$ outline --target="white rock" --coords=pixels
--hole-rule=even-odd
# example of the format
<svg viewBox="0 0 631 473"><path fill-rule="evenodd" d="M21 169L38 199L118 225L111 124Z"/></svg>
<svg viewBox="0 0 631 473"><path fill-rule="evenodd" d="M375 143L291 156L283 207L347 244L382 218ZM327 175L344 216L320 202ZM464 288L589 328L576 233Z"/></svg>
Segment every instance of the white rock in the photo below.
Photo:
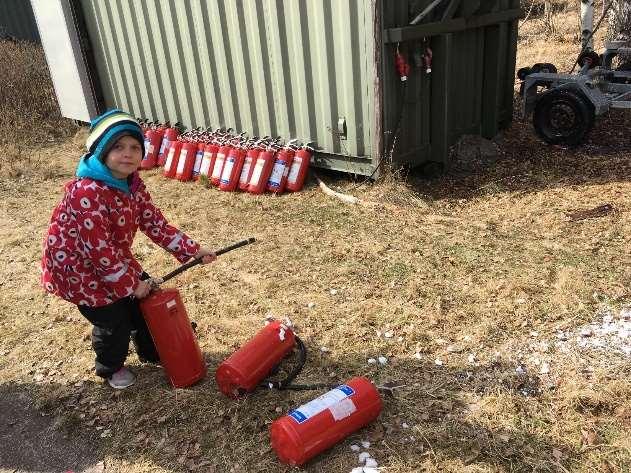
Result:
<svg viewBox="0 0 631 473"><path fill-rule="evenodd" d="M388 331L384 333L384 337L387 338L391 338L395 335L394 334L392 331Z"/></svg>
<svg viewBox="0 0 631 473"><path fill-rule="evenodd" d="M367 360L368 364L376 364L377 362L377 360L373 358L370 358Z"/></svg>
<svg viewBox="0 0 631 473"><path fill-rule="evenodd" d="M438 358L436 358L435 361L434 361L437 366L443 366L443 364L444 364L442 360Z"/></svg>
<svg viewBox="0 0 631 473"><path fill-rule="evenodd" d="M371 445L369 441L364 441L366 440L362 441L361 442L361 446L365 449L366 449L370 448L370 444Z"/></svg>
<svg viewBox="0 0 631 473"><path fill-rule="evenodd" d="M384 365L388 363L388 359L387 358L383 356L379 356L378 358L378 362L382 365Z"/></svg>
<svg viewBox="0 0 631 473"><path fill-rule="evenodd" d="M355 444L352 444L351 443L350 448L353 452L357 452L361 449L360 448L359 446Z"/></svg>
<svg viewBox="0 0 631 473"><path fill-rule="evenodd" d="M359 459L360 464L364 465L366 461L369 457L370 459L370 454L367 452L361 452L358 457Z"/></svg>
<svg viewBox="0 0 631 473"><path fill-rule="evenodd" d="M368 458L367 458L365 463L364 472L366 472L366 468L377 468L378 466L378 464L376 460L371 457L370 457Z"/></svg>

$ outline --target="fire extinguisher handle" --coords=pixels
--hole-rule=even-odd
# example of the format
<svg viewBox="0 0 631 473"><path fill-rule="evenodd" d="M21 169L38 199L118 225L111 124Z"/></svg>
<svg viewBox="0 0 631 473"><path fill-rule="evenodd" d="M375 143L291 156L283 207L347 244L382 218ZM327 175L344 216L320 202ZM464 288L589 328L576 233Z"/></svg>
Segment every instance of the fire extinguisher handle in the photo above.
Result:
<svg viewBox="0 0 631 473"><path fill-rule="evenodd" d="M247 245L255 242L257 240L253 237L251 237L234 243L230 245L220 249L215 252L216 255L219 256L233 250Z"/></svg>
<svg viewBox="0 0 631 473"><path fill-rule="evenodd" d="M188 269L201 263L202 259L200 258L196 258L191 261L182 265L178 268L172 271L160 279L160 284L178 275L184 271ZM218 250L214 253L218 256L226 253L233 250L247 245L255 242L257 240L253 237L251 237L246 239L239 241Z"/></svg>

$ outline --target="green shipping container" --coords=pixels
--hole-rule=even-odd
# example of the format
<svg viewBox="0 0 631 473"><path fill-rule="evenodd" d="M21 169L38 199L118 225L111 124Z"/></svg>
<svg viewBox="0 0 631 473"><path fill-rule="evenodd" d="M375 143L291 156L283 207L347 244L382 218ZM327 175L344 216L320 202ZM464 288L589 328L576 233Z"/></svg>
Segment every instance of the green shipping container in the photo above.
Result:
<svg viewBox="0 0 631 473"><path fill-rule="evenodd" d="M490 139L511 122L519 0L143 0L69 0L89 73L97 112L115 106L151 120L180 122L189 127L230 127L253 136L269 135L315 142L318 151L313 159L316 166L365 175L373 174L381 161L390 159L391 145L397 135L394 162L418 166L431 161L447 164L450 146L463 134L479 134ZM395 53L397 49L412 66L406 83L401 82L395 66ZM432 51L431 73L421 59Z"/></svg>

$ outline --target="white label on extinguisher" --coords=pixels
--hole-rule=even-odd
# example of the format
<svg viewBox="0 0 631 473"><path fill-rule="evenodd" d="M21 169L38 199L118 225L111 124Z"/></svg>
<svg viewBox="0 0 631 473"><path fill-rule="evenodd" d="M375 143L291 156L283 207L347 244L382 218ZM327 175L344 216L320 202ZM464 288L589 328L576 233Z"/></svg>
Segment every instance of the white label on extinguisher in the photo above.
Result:
<svg viewBox="0 0 631 473"><path fill-rule="evenodd" d="M187 154L187 150L183 149L180 154L180 155L177 168L176 173L179 174L183 173L186 161Z"/></svg>
<svg viewBox="0 0 631 473"><path fill-rule="evenodd" d="M150 143L147 148L147 152L148 154L152 154L154 151L154 145Z"/></svg>
<svg viewBox="0 0 631 473"><path fill-rule="evenodd" d="M268 181L269 185L275 188L279 188L283 177L286 167L285 161L276 161L274 165L272 173Z"/></svg>
<svg viewBox="0 0 631 473"><path fill-rule="evenodd" d="M211 177L215 179L219 179L220 178L224 163L225 158L225 154L217 154L217 155L214 167L212 172L212 176Z"/></svg>
<svg viewBox="0 0 631 473"><path fill-rule="evenodd" d="M170 170L173 159L175 152L175 148L170 148L169 151L165 165L165 170L169 171Z"/></svg>
<svg viewBox="0 0 631 473"><path fill-rule="evenodd" d="M288 413L288 416L292 417L299 425L305 422L310 418L338 404L355 393L355 392L349 385L341 385L334 389L307 403ZM348 406L342 409L348 410Z"/></svg>
<svg viewBox="0 0 631 473"><path fill-rule="evenodd" d="M302 158L298 156L296 156L292 164L288 177L288 183L292 184L296 183L301 166L302 162Z"/></svg>
<svg viewBox="0 0 631 473"><path fill-rule="evenodd" d="M195 176L199 174L204 154L201 150L197 151L193 171L193 175Z"/></svg>
<svg viewBox="0 0 631 473"><path fill-rule="evenodd" d="M164 138L161 144L159 152L160 155L164 153L165 149L168 149L170 142L168 138Z"/></svg>
<svg viewBox="0 0 631 473"><path fill-rule="evenodd" d="M235 164L236 158L233 156L229 156L225 163L221 177L220 182L225 185L229 184L231 175Z"/></svg>
<svg viewBox="0 0 631 473"><path fill-rule="evenodd" d="M144 143L145 152L143 158L144 161L147 157L149 153L149 140L145 138Z"/></svg>
<svg viewBox="0 0 631 473"><path fill-rule="evenodd" d="M177 304L175 299L171 300L166 303L166 307L169 309L173 307Z"/></svg>
<svg viewBox="0 0 631 473"><path fill-rule="evenodd" d="M254 186L258 185L262 172L263 168L265 164L264 160L260 159L262 160L257 160L252 176L250 180L249 184Z"/></svg>
<svg viewBox="0 0 631 473"><path fill-rule="evenodd" d="M207 151L203 153L203 157L201 166L200 170L200 174L203 175L207 176L209 171L211 160L212 155L211 152Z"/></svg>
<svg viewBox="0 0 631 473"><path fill-rule="evenodd" d="M357 410L357 409L354 403L351 398L346 398L330 407L329 409L335 421L341 420L349 416Z"/></svg>
<svg viewBox="0 0 631 473"><path fill-rule="evenodd" d="M251 166L252 158L249 157L245 159L245 160L240 177L239 182L241 184L247 184L247 180Z"/></svg>

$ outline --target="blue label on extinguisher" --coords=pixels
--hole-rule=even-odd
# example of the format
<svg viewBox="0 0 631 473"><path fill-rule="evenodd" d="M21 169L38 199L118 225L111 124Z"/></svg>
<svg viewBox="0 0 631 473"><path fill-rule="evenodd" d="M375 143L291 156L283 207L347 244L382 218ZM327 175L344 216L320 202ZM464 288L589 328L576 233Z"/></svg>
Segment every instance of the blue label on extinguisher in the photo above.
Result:
<svg viewBox="0 0 631 473"><path fill-rule="evenodd" d="M341 385L334 389L288 413L288 416L294 419L297 423L301 424L305 422L310 418L328 409L354 394L355 392L349 385Z"/></svg>

